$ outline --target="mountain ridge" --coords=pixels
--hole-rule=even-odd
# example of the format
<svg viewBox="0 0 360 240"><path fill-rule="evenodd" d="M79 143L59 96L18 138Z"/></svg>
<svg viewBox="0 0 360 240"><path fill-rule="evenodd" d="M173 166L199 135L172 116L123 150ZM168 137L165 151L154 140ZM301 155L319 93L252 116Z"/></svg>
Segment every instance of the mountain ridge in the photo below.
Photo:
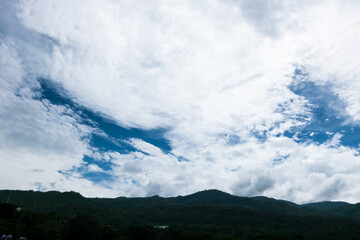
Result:
<svg viewBox="0 0 360 240"><path fill-rule="evenodd" d="M234 236L251 236L256 233L274 236L287 235L286 239L293 239L288 236L304 236L296 239L346 239L360 239L360 232L356 229L360 229L360 204L324 202L300 205L287 201L264 197L239 197L214 189L197 192L189 195L165 198L166 197L155 196L140 198L128 198L124 197L112 198L86 198L75 192L58 192L54 191L44 192L13 190L0 190L0 204L8 203L36 214L55 214L54 216L63 216L64 220L78 216L89 215L106 225L130 229L135 226L143 228L147 226L169 226L173 229L180 229L188 231L199 231L225 233ZM244 237L238 239L249 239Z"/></svg>
<svg viewBox="0 0 360 240"><path fill-rule="evenodd" d="M327 201L313 202L302 204L298 204L287 200L279 199L263 196L256 196L250 197L233 195L216 189L208 189L199 191L191 194L166 197L155 195L143 197L129 197L121 196L112 198L90 197L83 197L80 193L73 191L66 191L62 192L58 191L45 191L23 190L14 190L7 189L3 190L0 190L0 202L7 202L12 199L14 192L15 194L20 193L27 194L32 197L43 195L47 195L48 198L59 197L62 199L77 197L78 199L105 200L143 200L147 199L168 200L172 200L179 199L191 202L191 200L197 200L194 202L211 203L217 203L242 199L266 201L276 201L295 206L302 206L310 208L319 209L332 209L347 206L347 207L360 205L360 203L356 203L354 204L343 201Z"/></svg>
<svg viewBox="0 0 360 240"><path fill-rule="evenodd" d="M172 197L163 197L156 195L145 197L130 197L102 198L97 197L93 198L87 198L76 192L72 191L66 192L50 191L44 192L29 190L0 190L0 202L5 203L10 203L21 206L33 211L46 211L50 210L55 211L59 208L67 209L74 212L74 208L79 208L75 211L79 211L83 208L92 207L107 207L111 206L124 208L129 207L148 207L193 206L215 206L238 207L274 212L279 212L284 213L295 212L299 214L327 214L360 219L360 204L353 204L345 202L331 201L327 201L302 204L297 204L289 201L262 196L248 197L237 196L215 189L208 189L193 193L188 195Z"/></svg>

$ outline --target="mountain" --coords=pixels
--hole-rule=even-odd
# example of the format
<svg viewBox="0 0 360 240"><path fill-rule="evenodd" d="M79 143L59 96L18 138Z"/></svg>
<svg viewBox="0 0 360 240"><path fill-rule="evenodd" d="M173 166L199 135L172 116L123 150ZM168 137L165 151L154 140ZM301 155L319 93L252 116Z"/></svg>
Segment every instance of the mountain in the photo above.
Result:
<svg viewBox="0 0 360 240"><path fill-rule="evenodd" d="M0 193L0 202L8 202L36 212L59 211L63 212L76 213L86 212L90 210L95 211L100 209L125 210L129 211L140 208L162 208L185 207L216 207L237 208L267 212L290 213L307 213L301 207L293 203L264 197L255 197L251 198L234 196L217 190L207 190L198 192L190 195L166 198L155 196L143 198L131 198L121 197L112 199L110 198L85 198L78 193L72 192L66 192L62 193L53 191L48 192L20 191L2 190Z"/></svg>
<svg viewBox="0 0 360 240"><path fill-rule="evenodd" d="M335 211L337 210L346 208L352 205L346 202L341 202L323 201L325 202L321 202L305 204L303 206L309 207L311 208L315 208L320 210L329 211Z"/></svg>
<svg viewBox="0 0 360 240"><path fill-rule="evenodd" d="M351 218L355 219L360 220L360 203L354 204L350 204L346 202L336 202L324 201L326 202L311 203L303 205L304 208L315 209L321 212L321 213L336 216Z"/></svg>
<svg viewBox="0 0 360 240"><path fill-rule="evenodd" d="M201 231L213 234L227 234L238 237L251 236L255 233L264 236L277 236L275 239L281 239L279 236L288 236L283 239L290 239L296 235L300 239L335 239L360 239L360 205L341 202L325 202L300 205L286 201L263 197L238 197L216 190L207 190L184 196L165 198L157 196L142 198L128 198L124 197L114 198L86 198L75 192L44 192L1 190L0 195L0 203L9 203L22 208L35 214L44 214L51 213L68 218L84 215L89 215L95 218L100 222L120 229L125 228L153 226L169 226L173 229L180 229L192 232Z"/></svg>

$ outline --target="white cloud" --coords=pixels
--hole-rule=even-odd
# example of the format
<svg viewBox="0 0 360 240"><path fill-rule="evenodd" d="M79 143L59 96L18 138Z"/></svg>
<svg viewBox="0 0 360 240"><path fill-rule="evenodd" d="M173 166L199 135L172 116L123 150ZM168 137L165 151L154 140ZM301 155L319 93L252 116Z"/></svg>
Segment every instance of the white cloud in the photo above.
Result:
<svg viewBox="0 0 360 240"><path fill-rule="evenodd" d="M33 88L38 86L33 80L27 79L21 61L16 51L11 44L5 42L0 40L0 96L1 100L0 109L0 153L1 159L0 182L0 188L36 189L40 186L42 190L53 189L55 185L61 188L71 189L72 185L60 185L65 177L58 171L65 171L81 165L82 161L83 155L89 152L86 138L90 132L90 128L84 125L78 124L76 117L70 117L73 113L64 107L52 105L45 101L34 100L36 93Z"/></svg>
<svg viewBox="0 0 360 240"><path fill-rule="evenodd" d="M95 164L89 164L87 167L87 172L92 172L105 173L105 171L97 165Z"/></svg>
<svg viewBox="0 0 360 240"><path fill-rule="evenodd" d="M141 151L156 157L156 156L160 156L163 154L162 150L155 146L144 141L140 139L137 139L134 138L130 139L130 144L137 149Z"/></svg>
<svg viewBox="0 0 360 240"><path fill-rule="evenodd" d="M359 193L354 191L353 194L349 194L354 186L351 182L358 175L360 170L357 166L360 159L356 155L356 151L345 147L331 148L326 144L321 145L311 144L299 144L285 137L277 138L272 137L266 142L257 145L253 144L239 145L236 150L242 155L236 159L240 166L236 172L236 178L230 183L232 192L242 196L250 196L263 195L278 198L286 199L300 203L326 200L330 199L335 200L344 200L352 202L356 202L359 197ZM226 166L223 161L217 163L217 165L222 163ZM231 162L236 161L232 157ZM275 163L274 159L279 159Z"/></svg>
<svg viewBox="0 0 360 240"><path fill-rule="evenodd" d="M203 116L207 116L210 125L219 121L232 124L234 120L247 122L251 119L250 125L278 120L278 116L272 117L277 103L283 102L290 93L284 87L290 80L284 76L293 70L290 59L291 51L278 51L281 44L261 36L248 25L241 20L241 14L237 8L214 1L191 6L190 2L172 3L163 2L146 4L139 8L138 3L126 4L115 4L109 1L94 2L86 7L86 11L78 12L84 6L81 1L65 4L55 1L23 2L23 10L19 16L26 26L59 40L60 44L53 49L54 66L50 74L55 81L59 81L68 89L84 104L109 114L124 125L147 128L172 125L179 121L193 121L193 117L202 120ZM271 91L275 84L279 87L276 91ZM258 104L263 103L270 99L268 105ZM65 21L57 21L61 17ZM280 92L284 97L278 97Z"/></svg>
<svg viewBox="0 0 360 240"><path fill-rule="evenodd" d="M360 30L358 26L360 17L357 13L360 6L358 1L329 1L311 9L308 14L308 18L311 23L306 26L306 33L299 38L303 44L303 50L301 53L303 57L303 63L310 75L310 79L319 84L327 84L332 86L332 91L340 97L346 104L346 112L352 117L354 121L359 122L360 116L359 93L360 87L359 82L359 61L357 56L360 51L360 44L357 40L360 35Z"/></svg>
<svg viewBox="0 0 360 240"><path fill-rule="evenodd" d="M38 182L53 182L54 189L65 189L70 181L75 181L74 189L93 196L97 193L87 187L92 186L107 196L125 195L132 196L157 194L172 195L189 193L206 188L216 188L242 195L255 195L260 194L302 202L327 199L359 200L359 193L350 191L349 185L358 172L356 165L359 160L356 151L339 145L339 135L323 145L299 143L284 137L275 137L292 127L304 123L296 118L299 114L309 116L306 99L295 95L289 88L296 65L303 66L309 73L309 79L317 84L329 84L332 89L346 104L346 111L356 123L360 119L359 90L359 26L358 3L352 1L302 1L215 1L112 1L108 0L82 1L31 0L17 2L16 7L7 0L2 3L7 13L0 28L4 44L0 46L1 88L1 99L7 101L0 107L0 119L8 128L1 130L3 158L8 165L21 169L30 162L36 165ZM98 153L98 157L117 164L112 171L115 181L110 189L73 176L66 178L55 171L62 169L67 170L82 164L82 156L90 151L88 144L83 138L90 130L78 123L76 118L64 114L65 108L32 99L31 81L24 82L24 76L45 76L62 85L78 103L107 115L121 125L146 129L161 127L169 128L167 135L172 148L171 154L164 153L158 148L140 139L131 139L129 143L140 151L127 154L111 153ZM27 156L13 164L15 150ZM18 177L12 176L13 187L23 186ZM50 161L55 163L43 174L40 170ZM240 140L231 145L227 136L235 136ZM253 133L262 134L268 138L261 142ZM88 170L94 172L102 170L91 164ZM23 168L22 172L32 176L30 168ZM182 157L190 161L178 162L176 157ZM272 160L282 158L281 162L274 165ZM13 95L20 88L22 97ZM10 30L16 26L17 31Z"/></svg>

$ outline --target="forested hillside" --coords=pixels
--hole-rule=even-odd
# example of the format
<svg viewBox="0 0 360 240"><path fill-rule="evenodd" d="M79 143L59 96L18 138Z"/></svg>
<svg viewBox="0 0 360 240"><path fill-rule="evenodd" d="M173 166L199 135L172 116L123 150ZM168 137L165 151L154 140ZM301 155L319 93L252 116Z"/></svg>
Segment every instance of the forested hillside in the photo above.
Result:
<svg viewBox="0 0 360 240"><path fill-rule="evenodd" d="M113 199L93 198L85 198L76 192L45 192L0 190L1 214L0 233L11 233L16 236L25 236L29 239L360 239L360 232L359 205L339 202L327 202L298 205L290 202L263 197L248 198L235 196L215 190L202 191L191 195L168 198L156 196L145 198L129 198L121 197Z"/></svg>

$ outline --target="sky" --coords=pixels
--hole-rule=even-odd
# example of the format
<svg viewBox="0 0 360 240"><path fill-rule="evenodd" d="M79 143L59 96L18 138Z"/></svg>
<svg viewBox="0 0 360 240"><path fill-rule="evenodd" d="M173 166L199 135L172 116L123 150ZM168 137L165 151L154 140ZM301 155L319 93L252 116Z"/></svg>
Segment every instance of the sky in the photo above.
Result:
<svg viewBox="0 0 360 240"><path fill-rule="evenodd" d="M329 200L336 201L360 202L360 2L356 0L197 0L151 0L147 1L99 0L0 0L0 189L76 191L87 197L143 197L157 195L165 197L184 195L207 189L217 189L239 196L263 196L303 203Z"/></svg>

